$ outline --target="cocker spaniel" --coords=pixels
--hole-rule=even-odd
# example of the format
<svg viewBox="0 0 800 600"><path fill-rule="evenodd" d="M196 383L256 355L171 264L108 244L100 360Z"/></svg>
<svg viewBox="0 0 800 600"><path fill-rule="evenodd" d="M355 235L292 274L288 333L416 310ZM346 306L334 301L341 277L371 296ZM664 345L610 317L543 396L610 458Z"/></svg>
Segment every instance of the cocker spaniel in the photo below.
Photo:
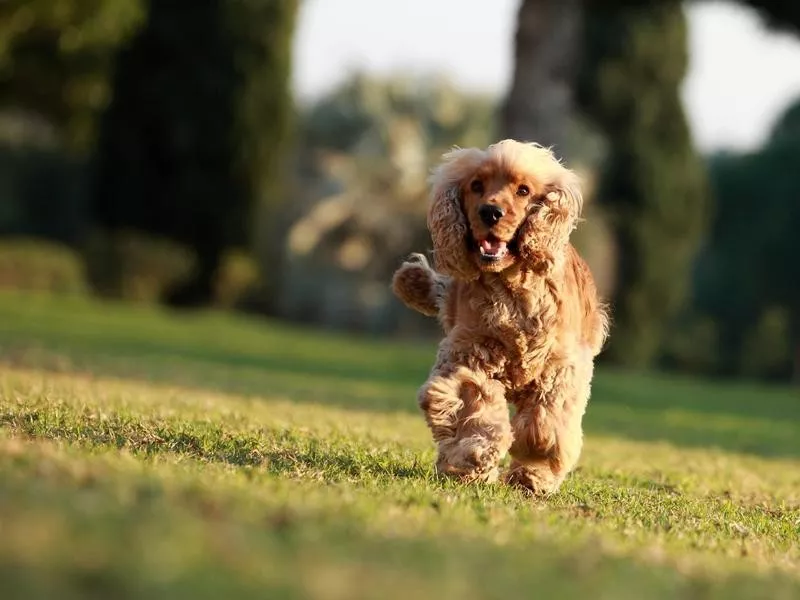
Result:
<svg viewBox="0 0 800 600"><path fill-rule="evenodd" d="M583 207L577 175L563 166L546 147L506 139L485 149L456 149L446 154L432 176L432 198L427 221L433 243L433 269L422 254L414 254L394 273L392 290L409 307L429 316L438 316L445 332L430 376L419 392L418 401L438 447L437 472L467 481L497 481L501 459L510 452L512 461L502 480L542 496L554 493L578 461L583 442L582 421L590 394L594 360L606 340L609 322L605 306L600 302L590 270L569 241ZM511 418L509 404L516 408Z"/></svg>

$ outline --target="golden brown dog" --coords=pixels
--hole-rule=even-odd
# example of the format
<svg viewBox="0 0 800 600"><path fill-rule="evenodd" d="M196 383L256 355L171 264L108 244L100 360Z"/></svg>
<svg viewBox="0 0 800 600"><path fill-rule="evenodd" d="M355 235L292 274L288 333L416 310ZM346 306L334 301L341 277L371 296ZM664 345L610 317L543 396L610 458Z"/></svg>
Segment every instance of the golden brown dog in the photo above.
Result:
<svg viewBox="0 0 800 600"><path fill-rule="evenodd" d="M505 140L484 149L457 149L447 153L432 177L432 199L427 222L433 240L435 269L430 267L423 255L415 254L393 275L393 291L406 305L426 315L438 316L445 331L430 377L419 391L419 402L438 447L437 472L469 480L495 481L501 460L508 451L513 459L504 480L543 496L555 492L576 463L582 448L582 420L590 394L594 359L604 344L609 326L606 310L599 300L590 270L569 241L583 207L577 176L561 164L549 150L538 145ZM517 408L510 420L508 404Z"/></svg>

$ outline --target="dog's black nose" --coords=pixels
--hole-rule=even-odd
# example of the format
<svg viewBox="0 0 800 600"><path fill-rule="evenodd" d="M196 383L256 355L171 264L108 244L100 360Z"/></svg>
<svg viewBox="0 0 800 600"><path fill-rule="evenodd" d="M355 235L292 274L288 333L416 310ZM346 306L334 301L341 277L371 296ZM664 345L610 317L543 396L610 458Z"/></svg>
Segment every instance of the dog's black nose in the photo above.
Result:
<svg viewBox="0 0 800 600"><path fill-rule="evenodd" d="M484 204L479 208L478 213L482 221L488 226L493 226L504 216L504 212L502 208L496 205L490 204Z"/></svg>

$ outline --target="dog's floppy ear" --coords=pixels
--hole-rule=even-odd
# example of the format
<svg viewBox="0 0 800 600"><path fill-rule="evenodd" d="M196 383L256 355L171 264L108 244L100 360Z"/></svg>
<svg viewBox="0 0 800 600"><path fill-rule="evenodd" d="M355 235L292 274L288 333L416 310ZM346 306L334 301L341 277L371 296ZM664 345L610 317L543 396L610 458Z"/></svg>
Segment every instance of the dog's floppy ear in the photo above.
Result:
<svg viewBox="0 0 800 600"><path fill-rule="evenodd" d="M483 150L472 149L455 149L445 154L442 162L433 172L431 178L431 201L427 221L434 248L434 263L437 271L455 278L465 280L473 280L479 276L477 265L469 258L467 244L469 233L468 224L462 208L462 188L466 181L470 179L485 157Z"/></svg>
<svg viewBox="0 0 800 600"><path fill-rule="evenodd" d="M582 210L583 200L579 178L575 173L559 165L554 180L547 184L544 191L540 196L537 204L521 228L519 236L519 248L521 259L536 271L549 272L552 268L557 256L561 255L563 250L569 242L570 235L576 226Z"/></svg>

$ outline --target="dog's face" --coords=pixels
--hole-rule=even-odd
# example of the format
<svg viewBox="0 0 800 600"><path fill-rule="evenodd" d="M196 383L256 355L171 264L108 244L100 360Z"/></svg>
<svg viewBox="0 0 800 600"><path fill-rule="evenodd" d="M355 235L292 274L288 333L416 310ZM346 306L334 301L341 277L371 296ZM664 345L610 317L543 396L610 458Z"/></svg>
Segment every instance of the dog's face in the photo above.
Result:
<svg viewBox="0 0 800 600"><path fill-rule="evenodd" d="M581 198L575 175L560 164L549 150L536 145L506 140L484 150L472 149L457 150L448 154L433 176L433 200L428 220L433 240L437 269L452 276L467 279L475 279L483 272L502 272L517 264L537 269L544 268L553 261L558 250L566 245L581 209Z"/></svg>
<svg viewBox="0 0 800 600"><path fill-rule="evenodd" d="M479 270L496 272L501 271L513 264L519 257L518 237L521 227L542 196L541 184L535 179L534 174L506 169L495 161L487 158L468 180L461 185L462 209L467 219L469 230L466 249L474 255Z"/></svg>

